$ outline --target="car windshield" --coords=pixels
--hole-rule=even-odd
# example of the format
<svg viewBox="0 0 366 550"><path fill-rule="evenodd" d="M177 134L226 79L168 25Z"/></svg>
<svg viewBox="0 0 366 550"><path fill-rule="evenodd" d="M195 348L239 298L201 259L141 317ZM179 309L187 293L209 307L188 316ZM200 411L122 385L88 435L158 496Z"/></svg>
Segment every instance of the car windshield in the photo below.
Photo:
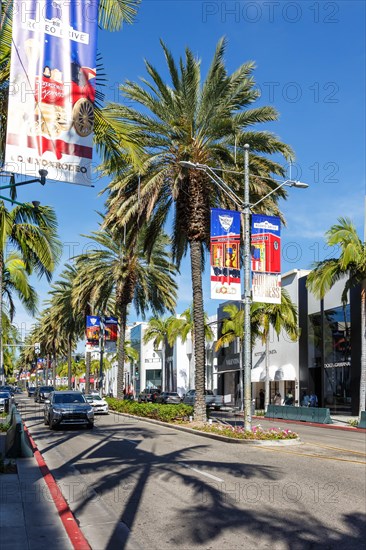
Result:
<svg viewBox="0 0 366 550"><path fill-rule="evenodd" d="M64 393L66 394L55 394L54 397L54 403L60 404L61 403L85 403L85 400L82 394L76 394L78 393L73 394L69 393Z"/></svg>
<svg viewBox="0 0 366 550"><path fill-rule="evenodd" d="M102 400L100 396L98 395L88 395L86 396L85 396L88 401L98 401Z"/></svg>
<svg viewBox="0 0 366 550"><path fill-rule="evenodd" d="M179 394L175 392L169 392L165 394L168 396L175 396L173 397L179 396Z"/></svg>

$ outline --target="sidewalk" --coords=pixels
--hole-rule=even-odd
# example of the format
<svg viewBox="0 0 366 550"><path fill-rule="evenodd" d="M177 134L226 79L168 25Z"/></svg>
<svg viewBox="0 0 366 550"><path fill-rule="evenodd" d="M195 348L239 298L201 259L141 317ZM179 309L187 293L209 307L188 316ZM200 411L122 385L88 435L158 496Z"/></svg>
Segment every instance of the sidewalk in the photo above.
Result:
<svg viewBox="0 0 366 550"><path fill-rule="evenodd" d="M63 525L48 488L35 457L12 459L17 467L17 473L5 474L0 474L0 520L1 540L0 544L1 550L46 550L52 546L52 550L71 550L73 547ZM0 451L4 457L5 434L0 433Z"/></svg>

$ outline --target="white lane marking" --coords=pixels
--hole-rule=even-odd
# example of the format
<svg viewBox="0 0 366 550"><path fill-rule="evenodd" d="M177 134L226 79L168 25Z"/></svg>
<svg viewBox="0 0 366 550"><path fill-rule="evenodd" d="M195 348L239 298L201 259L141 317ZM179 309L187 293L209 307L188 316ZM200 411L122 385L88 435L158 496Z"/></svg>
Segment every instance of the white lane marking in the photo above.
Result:
<svg viewBox="0 0 366 550"><path fill-rule="evenodd" d="M224 482L224 480L209 473L192 467L182 462L179 462L177 463L184 467L196 472L197 473L219 482Z"/></svg>

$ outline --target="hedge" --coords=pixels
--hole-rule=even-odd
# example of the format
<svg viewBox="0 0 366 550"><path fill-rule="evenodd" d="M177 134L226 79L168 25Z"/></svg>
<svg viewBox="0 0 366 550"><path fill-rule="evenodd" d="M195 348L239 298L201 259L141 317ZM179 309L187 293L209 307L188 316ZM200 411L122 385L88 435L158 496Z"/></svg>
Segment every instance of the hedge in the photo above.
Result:
<svg viewBox="0 0 366 550"><path fill-rule="evenodd" d="M189 405L183 404L172 405L152 403L139 403L135 401L125 400L118 400L120 399L106 397L105 398L109 405L110 410L153 419L165 422L183 421L188 420L189 416L193 416L193 407Z"/></svg>

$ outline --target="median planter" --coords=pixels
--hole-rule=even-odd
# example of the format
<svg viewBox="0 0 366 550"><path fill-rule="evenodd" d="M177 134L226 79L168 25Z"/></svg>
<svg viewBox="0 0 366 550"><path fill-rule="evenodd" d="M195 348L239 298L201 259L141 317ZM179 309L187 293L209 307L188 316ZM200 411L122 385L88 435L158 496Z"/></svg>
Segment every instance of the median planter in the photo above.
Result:
<svg viewBox="0 0 366 550"><path fill-rule="evenodd" d="M149 422L158 423L162 423L172 428L189 432L193 434L211 438L232 443L250 443L260 445L288 445L300 443L299 435L287 429L276 428L272 428L265 430L259 425L252 428L252 430L244 430L244 428L221 423L201 423L187 420L193 415L193 407L185 405L166 405L125 401L112 398L107 398L111 410L121 413L123 415L141 418Z"/></svg>

